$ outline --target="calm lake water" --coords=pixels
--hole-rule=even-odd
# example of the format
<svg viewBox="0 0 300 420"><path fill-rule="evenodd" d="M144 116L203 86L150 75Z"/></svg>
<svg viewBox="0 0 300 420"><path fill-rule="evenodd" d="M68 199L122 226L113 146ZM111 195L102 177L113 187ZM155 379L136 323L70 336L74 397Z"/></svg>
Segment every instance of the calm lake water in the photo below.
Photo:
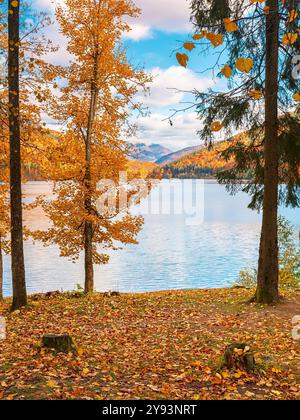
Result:
<svg viewBox="0 0 300 420"><path fill-rule="evenodd" d="M95 267L95 284L98 291L117 290L123 292L132 292L153 291L167 289L208 288L229 286L236 280L241 269L255 265L257 261L257 251L261 218L259 214L246 208L250 198L242 193L232 197L226 192L224 187L210 181L205 182L202 189L200 181L198 196L198 219L189 218L186 214L167 214L170 201L178 211L182 201L180 196L182 185L175 182L173 194L169 195L171 181L165 180L152 191L150 198L156 214L146 214L144 227L139 236L139 245L128 245L121 250L112 252L110 263L105 266ZM44 248L41 244L28 241L25 246L27 281L28 292L33 293L54 290L74 290L77 284L83 284L84 274L82 260L74 264L59 256L59 250L55 246ZM40 193L51 194L51 185L40 182L27 183L24 190L27 202ZM47 219L39 212L25 215L26 223L32 227L41 228L47 226ZM4 257L4 295L11 295L10 258ZM285 215L300 231L300 210L281 209L281 214ZM192 189L196 200L194 181L188 181L184 186L188 201ZM146 201L134 210L135 213L145 213ZM156 211L160 202L161 211ZM203 206L203 221L201 221L202 207Z"/></svg>

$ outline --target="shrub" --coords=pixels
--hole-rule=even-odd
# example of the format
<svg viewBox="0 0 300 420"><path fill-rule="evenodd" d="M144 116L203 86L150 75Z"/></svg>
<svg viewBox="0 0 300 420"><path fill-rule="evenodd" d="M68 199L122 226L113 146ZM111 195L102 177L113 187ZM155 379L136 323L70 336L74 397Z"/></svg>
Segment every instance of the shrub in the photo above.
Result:
<svg viewBox="0 0 300 420"><path fill-rule="evenodd" d="M300 284L300 243L295 238L294 228L288 220L281 216L278 218L278 229L279 251L279 283L280 287L298 287ZM253 268L249 268L241 271L239 275L239 279L234 283L234 286L242 286L248 288L255 288L257 281L257 270Z"/></svg>

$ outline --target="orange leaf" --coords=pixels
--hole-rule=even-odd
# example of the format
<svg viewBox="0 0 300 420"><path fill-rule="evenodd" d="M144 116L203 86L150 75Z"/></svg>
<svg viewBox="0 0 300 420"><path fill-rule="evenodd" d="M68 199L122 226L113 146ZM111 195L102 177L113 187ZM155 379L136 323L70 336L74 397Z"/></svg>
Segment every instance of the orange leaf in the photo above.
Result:
<svg viewBox="0 0 300 420"><path fill-rule="evenodd" d="M204 38L206 34L206 31L203 31L199 34L195 34L193 37L194 40L199 40Z"/></svg>
<svg viewBox="0 0 300 420"><path fill-rule="evenodd" d="M283 44L286 45L293 45L296 41L298 38L298 33L285 33L282 39Z"/></svg>
<svg viewBox="0 0 300 420"><path fill-rule="evenodd" d="M178 63L182 66L186 68L187 67L187 63L189 60L189 58L187 54L183 53L184 54L178 53L177 52L176 56Z"/></svg>
<svg viewBox="0 0 300 420"><path fill-rule="evenodd" d="M221 122L217 121L216 121L212 123L211 126L211 131L216 132L220 131L223 127L223 124Z"/></svg>
<svg viewBox="0 0 300 420"><path fill-rule="evenodd" d="M294 9L289 12L288 23L290 23L297 19L298 15L298 14L297 10Z"/></svg>
<svg viewBox="0 0 300 420"><path fill-rule="evenodd" d="M186 50L191 51L195 48L196 48L195 44L190 42L187 42L183 44L183 46Z"/></svg>
<svg viewBox="0 0 300 420"><path fill-rule="evenodd" d="M232 21L231 20L230 18L226 18L223 20L225 28L228 32L234 32L238 30L238 27L236 23Z"/></svg>
<svg viewBox="0 0 300 420"><path fill-rule="evenodd" d="M221 71L222 74L227 78L229 78L232 74L232 69L227 65L225 65Z"/></svg>
<svg viewBox="0 0 300 420"><path fill-rule="evenodd" d="M293 99L298 102L300 102L300 93L298 92L293 95Z"/></svg>

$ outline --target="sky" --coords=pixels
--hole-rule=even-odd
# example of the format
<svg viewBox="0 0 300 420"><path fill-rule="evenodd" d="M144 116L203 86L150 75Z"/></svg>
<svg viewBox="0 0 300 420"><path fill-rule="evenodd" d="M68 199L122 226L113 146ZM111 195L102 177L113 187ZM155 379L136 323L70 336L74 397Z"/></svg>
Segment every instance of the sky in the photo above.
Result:
<svg viewBox="0 0 300 420"><path fill-rule="evenodd" d="M190 55L190 61L187 69L178 65L174 51L180 47L182 43L190 39L194 31L190 22L189 0L135 0L135 4L140 8L142 13L140 17L130 21L131 31L122 39L128 50L128 55L132 63L142 66L153 75L153 81L150 86L150 96L140 98L149 109L149 116L137 118L138 130L135 138L130 140L134 142L158 143L174 151L189 146L195 146L202 143L197 132L202 126L194 111L181 112L172 117L173 127L168 120L175 110L186 108L185 103L193 100L193 96L176 90L189 91L197 89L203 92L210 87L220 88L221 82L217 79L213 79L210 72L203 73L212 63L214 58L212 52L205 56L199 56L195 50ZM61 48L48 59L57 64L65 64L68 57L65 47L66 41L62 37L55 22L47 31L47 35L56 44ZM40 10L46 10L54 14L55 4L64 0L32 0L33 7Z"/></svg>

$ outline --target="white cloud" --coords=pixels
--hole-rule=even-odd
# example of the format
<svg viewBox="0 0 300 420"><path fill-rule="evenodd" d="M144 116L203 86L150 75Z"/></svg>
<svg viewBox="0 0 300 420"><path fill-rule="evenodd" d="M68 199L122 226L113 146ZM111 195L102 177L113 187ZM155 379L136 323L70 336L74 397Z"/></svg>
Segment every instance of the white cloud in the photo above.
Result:
<svg viewBox="0 0 300 420"><path fill-rule="evenodd" d="M201 127L201 121L197 119L197 115L193 112L178 114L172 118L173 126L171 126L165 115L160 113L153 114L148 117L139 118L138 122L139 130L136 137L133 141L136 142L157 143L167 147L173 150L178 150L190 146L195 146L202 143L197 134L197 132Z"/></svg>
<svg viewBox="0 0 300 420"><path fill-rule="evenodd" d="M164 107L177 104L185 99L188 93L196 89L203 92L213 85L212 79L200 77L193 71L179 66L172 66L166 69L155 68L150 71L153 77L153 81L150 86L151 91L149 96L142 99L145 104L150 107Z"/></svg>
<svg viewBox="0 0 300 420"><path fill-rule="evenodd" d="M61 34L58 23L55 18L55 8L59 5L63 5L65 0L33 0L33 6L40 11L48 12L52 17L53 24L47 27L43 31L43 33L47 39L51 40L54 46L58 46L59 47L58 51L52 53L48 53L45 58L49 62L56 65L67 65L71 57L67 50L67 39Z"/></svg>
<svg viewBox="0 0 300 420"><path fill-rule="evenodd" d="M191 98L186 92L196 89L204 91L212 85L212 81L206 78L201 77L191 70L178 66L173 66L166 69L155 68L151 70L154 78L151 88L151 94L147 97L140 98L152 111L151 116L138 119L139 132L135 140L151 143L159 143L175 150L192 145L196 145L202 143L196 132L201 128L201 123L194 112L180 113L172 118L173 126L165 119L171 114L170 108L180 108L180 102L185 101ZM137 19L131 20L132 31L126 37L137 41L151 37L153 30L159 30L169 33L184 33L191 30L189 4L189 0L135 0L136 5L142 9L142 15ZM57 23L47 30L47 34L54 44L60 46L59 51L48 56L49 61L59 64L66 64L69 56L66 50L66 39L60 34ZM55 7L58 3L62 4L64 0L33 0L34 5L41 10L47 10L54 15ZM55 122L48 120L49 126L55 127Z"/></svg>
<svg viewBox="0 0 300 420"><path fill-rule="evenodd" d="M129 19L132 29L130 33L126 34L126 38L132 39L136 41L152 37L152 30L159 30L171 33L180 32L184 33L190 31L192 27L190 21L190 17L189 0L134 0L134 2L141 10L141 16L136 19ZM34 5L41 10L47 10L53 13L57 4L64 4L64 0L33 0Z"/></svg>
<svg viewBox="0 0 300 420"><path fill-rule="evenodd" d="M166 69L154 68L149 72L153 75L153 81L150 86L150 95L146 97L139 96L138 100L143 102L152 112L150 116L137 119L139 129L134 142L158 143L171 149L176 150L190 146L195 146L201 144L197 131L201 129L201 122L197 117L197 113L190 111L177 113L172 119L172 127L168 119L172 114L171 108L181 110L189 105L185 102L190 102L194 101L194 96L191 92L196 89L202 92L204 92L214 84L213 80L201 76L189 69L178 66L172 66Z"/></svg>
<svg viewBox="0 0 300 420"><path fill-rule="evenodd" d="M51 12L51 11L54 12L56 6L64 4L64 0L33 0L33 4L41 10L45 10L45 9Z"/></svg>
<svg viewBox="0 0 300 420"><path fill-rule="evenodd" d="M134 23L130 25L131 27L131 31L125 34L125 37L132 40L137 41L144 39L148 39L152 37L152 34L150 26L141 24L139 23Z"/></svg>
<svg viewBox="0 0 300 420"><path fill-rule="evenodd" d="M176 32L188 32L191 28L190 17L189 0L135 0L135 4L141 9L142 13L141 17L139 19L139 23L150 26L151 28L173 33Z"/></svg>

